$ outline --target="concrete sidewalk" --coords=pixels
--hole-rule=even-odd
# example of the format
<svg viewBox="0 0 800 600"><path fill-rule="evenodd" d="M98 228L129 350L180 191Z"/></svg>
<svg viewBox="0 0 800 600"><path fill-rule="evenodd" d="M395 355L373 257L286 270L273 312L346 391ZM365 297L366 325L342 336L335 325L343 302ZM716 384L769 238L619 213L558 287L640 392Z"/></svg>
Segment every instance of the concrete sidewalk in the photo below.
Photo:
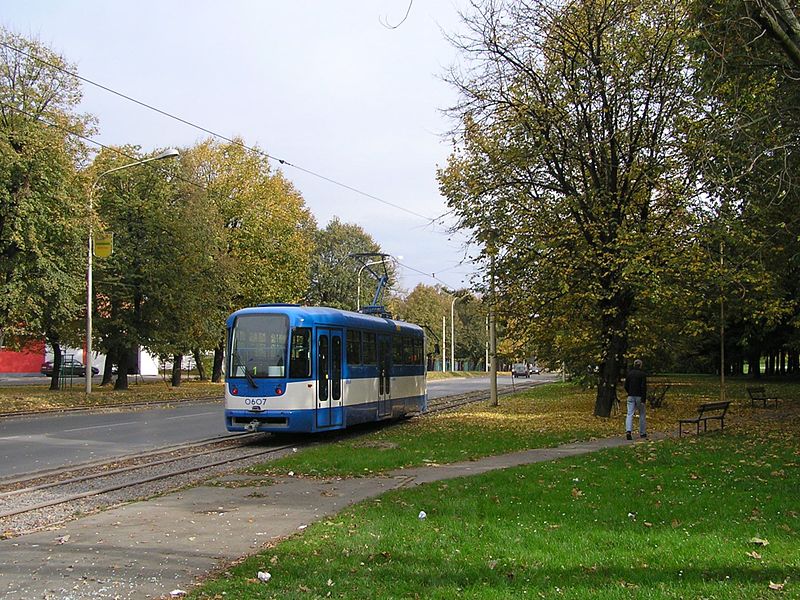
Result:
<svg viewBox="0 0 800 600"><path fill-rule="evenodd" d="M234 487L204 485L150 500L123 506L68 523L57 529L0 541L0 598L27 600L36 598L68 600L88 598L140 599L167 597L173 589L189 590L197 577L238 558L255 552L269 542L294 533L320 518L337 513L344 507L393 489L481 473L492 470L572 456L633 443L620 436L544 449L537 449L462 463L401 470L382 477L322 481L289 477L276 480L271 485Z"/></svg>

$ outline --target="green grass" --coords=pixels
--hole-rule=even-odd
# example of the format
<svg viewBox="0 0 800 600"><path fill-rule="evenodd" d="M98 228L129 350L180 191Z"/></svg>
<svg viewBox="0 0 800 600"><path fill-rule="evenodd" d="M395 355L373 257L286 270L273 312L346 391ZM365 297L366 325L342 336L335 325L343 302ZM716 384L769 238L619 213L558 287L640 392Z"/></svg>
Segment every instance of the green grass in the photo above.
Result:
<svg viewBox="0 0 800 600"><path fill-rule="evenodd" d="M489 373L482 371L428 371L427 376L428 380L437 380L453 378L465 378L484 377L488 377Z"/></svg>
<svg viewBox="0 0 800 600"><path fill-rule="evenodd" d="M749 436L709 435L685 441L654 442L548 463L543 463L386 494L341 513L338 517L321 523L230 569L224 578L209 582L192 594L191 598L456 598L733 598L798 597L800 569L798 453L791 440L779 437L756 441ZM268 585L253 579L260 569L273 575ZM770 582L786 585L782 593L769 589ZM766 547L750 542L754 538L768 541ZM428 513L424 521L417 517L421 509Z"/></svg>
<svg viewBox="0 0 800 600"><path fill-rule="evenodd" d="M102 387L95 383L91 395L85 393L83 379L76 379L71 387L53 391L48 386L27 385L0 387L0 413L25 412L33 412L81 407L100 408L111 405L150 402L178 401L213 398L222 398L224 391L223 384L197 381L183 381L179 387L173 387L166 381L157 381L137 382L131 376L128 390L115 391L111 385Z"/></svg>
<svg viewBox="0 0 800 600"><path fill-rule="evenodd" d="M190 596L195 599L306 598L688 598L729 599L800 598L800 453L796 441L800 426L800 402L787 402L778 410L751 409L746 399L746 381L730 381L728 396L734 403L725 432L648 442L584 456L515 468L393 492L358 505L228 569L221 578L208 581ZM621 434L624 414L608 419L592 418L593 392L556 383L530 390L511 398L501 398L501 407L472 406L455 413L425 418L295 454L288 460L262 467L259 471L280 473L290 469L303 476L364 475L408 465L447 462L589 437ZM692 412L699 403L719 396L718 386L712 378L674 376L666 407L648 412L650 431L674 432L677 417ZM800 398L800 384L766 385L786 397ZM255 578L258 571L269 571L273 577L266 585Z"/></svg>
<svg viewBox="0 0 800 600"><path fill-rule="evenodd" d="M584 392L571 385L555 384L536 388L512 398L502 398L499 408L483 402L460 411L427 416L390 427L367 427L354 430L358 434L336 443L314 446L291 456L252 468L250 472L280 475L290 471L309 476L366 476L395 469L476 459L486 456L539 447L546 447L608 433L608 421L591 417ZM553 408L556 404L565 416L553 416ZM569 422L571 427L560 426Z"/></svg>

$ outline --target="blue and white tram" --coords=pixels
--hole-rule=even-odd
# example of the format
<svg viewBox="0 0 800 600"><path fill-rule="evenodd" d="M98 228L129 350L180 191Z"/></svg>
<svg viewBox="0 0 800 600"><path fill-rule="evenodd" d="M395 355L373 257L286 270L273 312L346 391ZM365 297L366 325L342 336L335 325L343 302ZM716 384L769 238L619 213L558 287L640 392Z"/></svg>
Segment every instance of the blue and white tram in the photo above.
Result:
<svg viewBox="0 0 800 600"><path fill-rule="evenodd" d="M225 390L225 418L228 431L299 432L316 432L344 428L360 423L395 418L427 409L426 371L423 330L417 325L380 317L330 308L272 304L243 309L232 314L227 321L227 376Z"/></svg>

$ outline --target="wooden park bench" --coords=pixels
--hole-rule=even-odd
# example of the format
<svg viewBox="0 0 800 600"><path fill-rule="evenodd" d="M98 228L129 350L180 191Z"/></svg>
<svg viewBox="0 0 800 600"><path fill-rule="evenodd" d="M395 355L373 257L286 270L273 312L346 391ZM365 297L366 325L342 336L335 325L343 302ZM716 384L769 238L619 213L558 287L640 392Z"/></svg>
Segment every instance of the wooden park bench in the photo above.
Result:
<svg viewBox="0 0 800 600"><path fill-rule="evenodd" d="M720 430L724 430L724 419L731 402L729 401L719 401L715 402L705 403L698 406L698 413L696 417L691 418L679 419L679 437L681 437L683 424L696 424L698 436L700 433L700 424L703 423L703 432L707 432L707 425L709 420L718 420L720 423Z"/></svg>
<svg viewBox="0 0 800 600"><path fill-rule="evenodd" d="M667 392L671 388L671 383L660 383L654 385L650 391L648 391L647 397L650 407L657 408L662 406Z"/></svg>
<svg viewBox="0 0 800 600"><path fill-rule="evenodd" d="M774 402L776 409L780 400L778 397L772 397L767 394L765 389L762 385L757 387L748 387L747 389L751 402L751 406L755 406L757 403L761 403L764 408L767 408L769 402Z"/></svg>

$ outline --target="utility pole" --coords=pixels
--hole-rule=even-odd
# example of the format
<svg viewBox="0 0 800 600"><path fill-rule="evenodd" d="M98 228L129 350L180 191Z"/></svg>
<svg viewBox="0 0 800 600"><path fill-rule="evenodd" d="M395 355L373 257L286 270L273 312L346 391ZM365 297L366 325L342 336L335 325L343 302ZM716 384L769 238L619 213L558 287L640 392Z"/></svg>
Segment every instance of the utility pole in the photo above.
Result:
<svg viewBox="0 0 800 600"><path fill-rule="evenodd" d="M489 341L490 367L490 392L491 402L493 406L499 406L497 387L497 363L496 350L497 348L495 314L495 259L493 251L490 258L490 293L489 316Z"/></svg>
<svg viewBox="0 0 800 600"><path fill-rule="evenodd" d="M722 240L720 243L720 351L721 355L720 364L720 401L725 401L725 335L724 312L724 298L723 287L724 283L723 279L724 275L723 271L724 267L724 248Z"/></svg>
<svg viewBox="0 0 800 600"><path fill-rule="evenodd" d="M447 356L446 347L446 316L443 316L442 327L442 347L441 351L442 357L442 372L446 371L446 354Z"/></svg>

